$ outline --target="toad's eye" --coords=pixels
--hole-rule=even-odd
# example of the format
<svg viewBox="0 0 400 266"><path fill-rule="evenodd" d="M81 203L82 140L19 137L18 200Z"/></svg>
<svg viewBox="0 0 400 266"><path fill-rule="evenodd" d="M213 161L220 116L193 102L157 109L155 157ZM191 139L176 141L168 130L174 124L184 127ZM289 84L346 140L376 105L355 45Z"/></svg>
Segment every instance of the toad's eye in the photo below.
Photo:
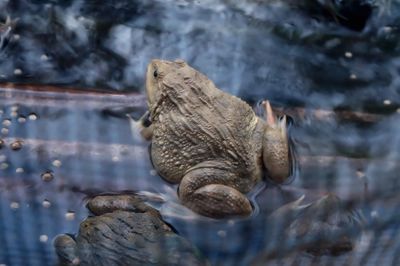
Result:
<svg viewBox="0 0 400 266"><path fill-rule="evenodd" d="M154 70L153 74L154 78L157 78L158 77L158 73L157 70Z"/></svg>

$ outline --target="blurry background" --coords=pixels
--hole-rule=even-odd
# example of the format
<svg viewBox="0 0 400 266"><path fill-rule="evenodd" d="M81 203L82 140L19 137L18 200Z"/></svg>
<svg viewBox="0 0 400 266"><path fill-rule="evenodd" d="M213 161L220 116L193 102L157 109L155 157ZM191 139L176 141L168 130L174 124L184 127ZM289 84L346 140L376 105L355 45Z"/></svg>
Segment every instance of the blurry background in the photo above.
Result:
<svg viewBox="0 0 400 266"><path fill-rule="evenodd" d="M311 200L330 190L363 212L369 225L354 252L335 258L325 257L321 260L375 265L381 260L387 264L398 265L398 252L400 248L398 206L400 133L400 60L400 2L395 0L357 1L312 0L296 1L228 0L206 1L108 1L76 0L72 1L0 0L0 22L11 17L11 26L0 26L0 114L1 120L0 179L0 265L55 265L51 241L57 233L76 233L80 221L87 216L83 199L93 192L132 190L158 193L170 202L160 208L165 217L184 236L198 246L212 263L219 265L246 264L262 251L269 239L265 221L266 215L283 203L297 198L308 191ZM144 87L145 68L152 58L174 59L181 58L208 76L221 89L242 98L255 107L263 99L270 99L273 106L295 111L290 128L301 170L294 181L282 191L271 186L256 189L251 195L259 213L250 219L215 222L205 221L198 217L188 220L177 203L175 187L164 182L152 169L145 142L132 138L126 112L137 118L145 112ZM305 261L314 259L304 256Z"/></svg>

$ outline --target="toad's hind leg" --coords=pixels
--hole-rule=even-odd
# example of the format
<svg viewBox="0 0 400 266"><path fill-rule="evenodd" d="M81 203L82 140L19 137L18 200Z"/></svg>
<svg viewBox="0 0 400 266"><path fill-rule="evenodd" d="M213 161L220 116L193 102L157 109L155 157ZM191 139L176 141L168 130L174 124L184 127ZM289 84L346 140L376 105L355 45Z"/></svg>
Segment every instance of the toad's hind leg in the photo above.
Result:
<svg viewBox="0 0 400 266"><path fill-rule="evenodd" d="M214 218L220 218L236 216L247 216L251 214L252 210L251 204L245 195L235 188L234 180L237 180L232 172L229 171L229 168L220 163L212 162L204 162L188 170L181 181L179 188L179 197L183 204L194 211L202 215Z"/></svg>

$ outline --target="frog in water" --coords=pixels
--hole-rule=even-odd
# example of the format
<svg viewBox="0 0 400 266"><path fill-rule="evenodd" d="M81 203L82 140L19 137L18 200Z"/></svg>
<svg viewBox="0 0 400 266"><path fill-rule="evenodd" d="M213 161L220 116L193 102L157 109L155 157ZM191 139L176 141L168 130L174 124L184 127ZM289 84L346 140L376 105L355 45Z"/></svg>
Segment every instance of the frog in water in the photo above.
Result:
<svg viewBox="0 0 400 266"><path fill-rule="evenodd" d="M276 118L268 101L263 102L266 114L266 121L258 117L247 103L236 97L220 90L204 75L181 60L172 61L152 60L147 68L146 81L147 100L149 111L138 123L142 125L141 133L146 139L151 140L150 155L154 166L160 176L172 183L179 183L178 194L181 201L185 206L202 215L215 218L235 216L248 216L252 211L252 207L246 195L262 178L265 169L268 177L275 183L282 183L290 176L292 164L286 126L286 116L280 119ZM152 123L148 127L143 127L146 116Z"/></svg>
<svg viewBox="0 0 400 266"><path fill-rule="evenodd" d="M209 265L196 248L190 244L187 240L175 233L172 227L163 221L159 212L145 203L137 195L99 195L87 201L87 208L91 211L92 215L83 221L80 225L79 231L77 235L63 234L59 235L54 239L53 244L61 266L82 265L80 266L104 265Z"/></svg>

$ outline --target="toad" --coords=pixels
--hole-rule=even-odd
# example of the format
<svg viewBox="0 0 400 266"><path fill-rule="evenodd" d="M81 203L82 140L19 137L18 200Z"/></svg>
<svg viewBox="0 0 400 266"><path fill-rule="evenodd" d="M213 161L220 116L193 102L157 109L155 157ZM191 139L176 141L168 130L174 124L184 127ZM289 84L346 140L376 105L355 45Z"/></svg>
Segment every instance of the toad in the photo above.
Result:
<svg viewBox="0 0 400 266"><path fill-rule="evenodd" d="M75 235L63 234L57 236L53 242L59 261L59 266L76 265L175 265L209 265L200 254L198 250L185 239L180 236L168 225L162 220L159 212L145 203L135 195L99 195L88 201L87 208L94 214L80 224L79 233Z"/></svg>
<svg viewBox="0 0 400 266"><path fill-rule="evenodd" d="M172 183L179 184L178 195L182 203L195 212L208 217L219 218L251 215L252 207L246 195L263 177L263 171L274 183L282 183L290 176L292 165L286 125L286 116L279 119L275 116L268 101L263 102L267 120L258 117L246 102L217 88L207 77L181 60L172 61L152 60L147 68L146 81L146 88L148 111L138 122L141 127L141 133L147 140L151 140L150 155L154 167L161 177Z"/></svg>

